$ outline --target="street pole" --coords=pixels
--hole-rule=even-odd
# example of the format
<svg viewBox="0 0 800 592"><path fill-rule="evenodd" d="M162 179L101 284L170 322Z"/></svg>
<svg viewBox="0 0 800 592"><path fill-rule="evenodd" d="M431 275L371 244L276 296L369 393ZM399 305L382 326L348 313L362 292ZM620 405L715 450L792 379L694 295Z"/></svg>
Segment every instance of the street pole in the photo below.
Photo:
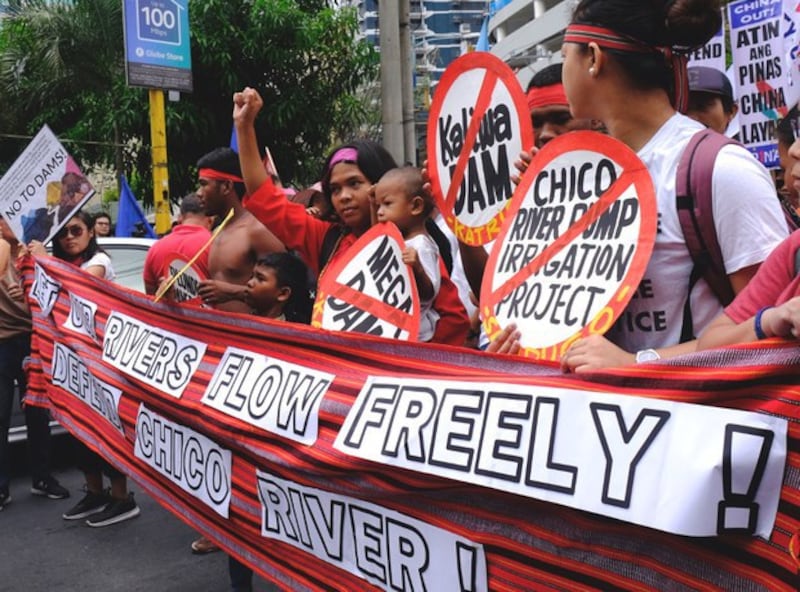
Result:
<svg viewBox="0 0 800 592"><path fill-rule="evenodd" d="M156 213L155 220L155 231L159 236L168 233L171 227L171 218L169 206L169 184L168 177L164 95L164 91L160 89L149 89L150 109L150 118L152 153L154 204Z"/></svg>
<svg viewBox="0 0 800 592"><path fill-rule="evenodd" d="M417 165L416 150L414 96L413 79L412 75L414 59L412 52L410 21L410 0L399 0L399 27L400 49L402 112L402 122L404 153L404 161L409 161L413 164Z"/></svg>
<svg viewBox="0 0 800 592"><path fill-rule="evenodd" d="M383 145L399 163L406 161L403 134L403 106L401 63L399 29L399 11L398 0L380 0L379 5L380 39L381 90Z"/></svg>

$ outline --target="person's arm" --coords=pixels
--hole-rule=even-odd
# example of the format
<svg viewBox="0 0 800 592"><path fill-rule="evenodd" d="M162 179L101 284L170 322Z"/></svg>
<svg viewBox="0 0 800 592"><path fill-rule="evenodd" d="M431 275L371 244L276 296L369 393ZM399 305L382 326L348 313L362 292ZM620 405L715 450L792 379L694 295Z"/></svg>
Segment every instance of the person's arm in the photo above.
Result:
<svg viewBox="0 0 800 592"><path fill-rule="evenodd" d="M247 86L243 91L234 93L233 100L233 118L237 136L240 164L246 188L248 194L252 194L267 181L271 181L260 157L255 129L255 120L263 105L263 101L258 92Z"/></svg>
<svg viewBox="0 0 800 592"><path fill-rule="evenodd" d="M237 132L240 164L248 194L243 200L243 206L282 243L282 248L272 248L272 251L284 250L283 246L299 251L305 261L314 272L319 272L319 258L325 235L333 224L308 215L304 206L289 201L281 190L276 187L265 171L259 155L254 125L255 118L263 103L257 92L247 87L243 92L234 94L234 120Z"/></svg>
<svg viewBox="0 0 800 592"><path fill-rule="evenodd" d="M521 333L517 328L516 324L512 323L503 329L495 338L491 340L485 351L489 353L495 353L513 355L517 355L521 349L520 338L521 340Z"/></svg>
<svg viewBox="0 0 800 592"><path fill-rule="evenodd" d="M755 275L761 264L755 264L736 271L728 276L734 294L739 294L746 286Z"/></svg>
<svg viewBox="0 0 800 592"><path fill-rule="evenodd" d="M101 265L94 265L87 267L83 270L92 275L101 278L105 278L105 267Z"/></svg>
<svg viewBox="0 0 800 592"><path fill-rule="evenodd" d="M426 302L432 300L435 295L434 286L430 278L426 272L420 260L417 250L412 247L407 247L402 253L402 262L409 265L414 275L420 300Z"/></svg>
<svg viewBox="0 0 800 592"><path fill-rule="evenodd" d="M255 259L257 260L270 253L278 252L282 252L286 250L284 245L275 235L255 218L249 226L249 237L251 248L255 255Z"/></svg>
<svg viewBox="0 0 800 592"><path fill-rule="evenodd" d="M788 230L784 214L779 201L776 196L774 184L768 172L749 152L740 146L729 145L722 148L715 161L712 179L712 204L713 220L717 238L731 285L735 294L739 294L756 273L760 265L781 242L787 238Z"/></svg>
<svg viewBox="0 0 800 592"><path fill-rule="evenodd" d="M698 340L698 350L711 349L737 343L745 343L757 340L755 335L753 317L748 321L738 324L726 314L724 313L720 315L707 327Z"/></svg>
<svg viewBox="0 0 800 592"><path fill-rule="evenodd" d="M764 307L755 315L739 323L724 313L712 322L699 338L698 349L711 349L728 345L747 343L770 337L800 337L800 297L795 297L780 305L773 307ZM762 331L760 336L757 331Z"/></svg>
<svg viewBox="0 0 800 592"><path fill-rule="evenodd" d="M8 242L0 238L0 276L4 275L7 270L9 264L11 259L11 248Z"/></svg>
<svg viewBox="0 0 800 592"><path fill-rule="evenodd" d="M574 342L563 356L561 362L562 371L579 373L600 370L606 368L626 366L636 364L638 354L625 351L601 335L592 335ZM697 348L697 340L654 350L660 359L666 359L695 352Z"/></svg>
<svg viewBox="0 0 800 592"><path fill-rule="evenodd" d="M755 318L759 310L769 311L769 307L782 299L782 294L791 286L796 276L794 266L795 254L800 244L800 234L793 234L772 251L752 279L737 295L733 302L700 335L698 349L708 349L736 343L747 343L757 339L755 331ZM766 313L767 319L771 320L775 312Z"/></svg>
<svg viewBox="0 0 800 592"><path fill-rule="evenodd" d="M49 255L43 243L37 240L32 240L29 244L27 248L30 255L35 256L47 256Z"/></svg>
<svg viewBox="0 0 800 592"><path fill-rule="evenodd" d="M246 284L236 284L220 280L208 279L200 282L198 288L198 295L204 304L211 305L217 305L232 301L245 301L247 290Z"/></svg>
<svg viewBox="0 0 800 592"><path fill-rule="evenodd" d="M800 338L800 297L795 297L778 306L764 309L761 313L760 318L760 329L763 333L763 338L774 337L789 337ZM753 326L754 334L757 325L754 322ZM758 334L757 337L762 338Z"/></svg>

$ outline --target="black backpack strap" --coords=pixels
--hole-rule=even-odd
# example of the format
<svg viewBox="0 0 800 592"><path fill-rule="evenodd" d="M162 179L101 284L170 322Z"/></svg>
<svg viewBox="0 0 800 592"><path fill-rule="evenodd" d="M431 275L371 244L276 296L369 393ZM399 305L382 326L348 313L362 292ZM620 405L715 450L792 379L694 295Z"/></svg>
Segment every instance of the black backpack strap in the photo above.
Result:
<svg viewBox="0 0 800 592"><path fill-rule="evenodd" d="M713 171L716 157L723 146L737 142L712 130L707 129L696 133L691 139L681 155L676 176L676 206L686 245L693 262L684 308L681 343L693 339L693 322L690 303L692 290L700 278L704 279L722 304L727 306L733 299L734 293L724 266L724 262L716 233L713 215Z"/></svg>
<svg viewBox="0 0 800 592"><path fill-rule="evenodd" d="M453 263L453 256L450 242L447 237L432 218L427 218L425 221L426 230L437 245L440 256L448 273L452 275Z"/></svg>
<svg viewBox="0 0 800 592"><path fill-rule="evenodd" d="M336 249L345 232L344 228L337 224L335 224L330 226L324 235L320 253L318 265L319 271L319 275L321 278L322 273Z"/></svg>
<svg viewBox="0 0 800 592"><path fill-rule="evenodd" d="M800 273L800 248L798 248L795 252L794 269L794 274L796 278Z"/></svg>

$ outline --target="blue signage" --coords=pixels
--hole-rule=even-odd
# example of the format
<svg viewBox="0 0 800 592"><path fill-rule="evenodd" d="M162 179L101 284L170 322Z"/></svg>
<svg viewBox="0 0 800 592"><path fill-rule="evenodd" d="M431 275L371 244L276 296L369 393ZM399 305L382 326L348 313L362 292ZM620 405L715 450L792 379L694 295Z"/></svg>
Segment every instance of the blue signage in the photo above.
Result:
<svg viewBox="0 0 800 592"><path fill-rule="evenodd" d="M191 55L189 38L188 0L124 0L126 69L128 85L139 86L191 92L192 88Z"/></svg>

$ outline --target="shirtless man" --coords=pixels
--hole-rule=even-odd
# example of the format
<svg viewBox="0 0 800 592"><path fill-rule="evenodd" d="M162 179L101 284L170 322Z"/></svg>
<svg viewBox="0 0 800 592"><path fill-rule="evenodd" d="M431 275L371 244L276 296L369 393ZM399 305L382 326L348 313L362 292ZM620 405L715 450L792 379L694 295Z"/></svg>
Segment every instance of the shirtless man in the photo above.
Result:
<svg viewBox="0 0 800 592"><path fill-rule="evenodd" d="M231 148L218 148L199 159L197 164L199 171L199 186L196 193L203 204L207 215L224 218L232 208L233 216L211 245L208 262L210 279L200 283L199 294L204 303L220 310L249 313L250 309L245 300L246 286L256 261L269 253L285 251L284 245L252 215L241 205L245 190L241 175L238 156Z"/></svg>

